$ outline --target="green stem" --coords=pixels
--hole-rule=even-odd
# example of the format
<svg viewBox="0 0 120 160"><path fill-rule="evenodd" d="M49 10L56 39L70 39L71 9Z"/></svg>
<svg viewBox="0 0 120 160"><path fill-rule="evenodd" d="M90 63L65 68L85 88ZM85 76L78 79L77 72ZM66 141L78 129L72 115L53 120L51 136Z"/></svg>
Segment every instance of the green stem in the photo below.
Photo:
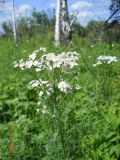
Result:
<svg viewBox="0 0 120 160"><path fill-rule="evenodd" d="M54 70L53 73L53 99L54 109L53 107L54 112L52 112L56 114L56 123L58 130L58 131L60 138L60 142L62 147L64 158L65 160L66 158L66 154L64 142L64 137L62 132L62 128L60 118L60 114L61 116L60 111L58 107L57 94L56 90L57 92L56 84L56 80L58 83L58 80L56 76L57 72L56 74L56 70Z"/></svg>

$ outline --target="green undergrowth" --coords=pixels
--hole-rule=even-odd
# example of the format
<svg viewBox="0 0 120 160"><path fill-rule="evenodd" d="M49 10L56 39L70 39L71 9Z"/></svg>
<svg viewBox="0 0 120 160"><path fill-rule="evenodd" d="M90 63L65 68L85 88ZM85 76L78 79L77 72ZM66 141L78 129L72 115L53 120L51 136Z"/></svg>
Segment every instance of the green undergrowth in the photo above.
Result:
<svg viewBox="0 0 120 160"><path fill-rule="evenodd" d="M120 157L120 94L120 52L120 44L109 44L100 41L92 43L86 39L80 39L75 37L68 47L63 45L58 48L54 46L52 35L48 35L48 39L45 37L25 38L16 44L9 39L0 39L0 160L46 160L118 160ZM40 47L46 47L49 52L58 54L65 51L77 51L79 54L79 64L76 69L68 75L63 76L73 85L77 82L81 87L80 91L67 94L56 92L56 104L53 99L55 95L49 97L45 96L42 98L37 95L38 91L35 89L31 89L28 85L29 82L34 79L28 72L21 71L13 67L13 62L22 58L27 59L28 55ZM96 63L96 58L101 55L109 55L117 57L118 61L110 67L98 69L94 68L92 64ZM50 114L44 114L42 108L47 105L48 110L52 111L52 106L55 110L55 114L52 118ZM45 78L49 75L41 75Z"/></svg>

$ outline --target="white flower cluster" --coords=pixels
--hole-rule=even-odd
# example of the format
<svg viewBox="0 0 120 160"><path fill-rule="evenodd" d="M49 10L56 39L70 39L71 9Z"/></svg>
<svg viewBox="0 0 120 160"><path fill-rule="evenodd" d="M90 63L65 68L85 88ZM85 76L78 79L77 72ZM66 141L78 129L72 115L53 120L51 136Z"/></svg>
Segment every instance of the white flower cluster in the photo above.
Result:
<svg viewBox="0 0 120 160"><path fill-rule="evenodd" d="M58 83L58 89L62 92L66 93L70 91L71 90L71 86L64 81L62 81Z"/></svg>
<svg viewBox="0 0 120 160"><path fill-rule="evenodd" d="M42 65L40 61L36 60L37 54L38 52L43 51L41 52L46 52L46 48L44 47L40 47L39 49L35 51L31 54L30 53L29 57L27 61L24 61L22 58L21 60L17 62L18 61L14 61L13 65L14 65L15 68L20 68L21 70L30 69L31 67L35 67L37 72L38 69L38 67L40 71L42 66Z"/></svg>
<svg viewBox="0 0 120 160"><path fill-rule="evenodd" d="M47 109L47 106L43 106L43 108L41 112L44 114L49 113ZM40 109L38 108L35 110L38 112L40 112Z"/></svg>
<svg viewBox="0 0 120 160"><path fill-rule="evenodd" d="M19 62L15 61L14 64L15 69L17 67L21 69L21 70L30 69L32 67L34 67L36 71L37 72L38 72L44 69L52 70L56 68L66 68L66 67L71 69L78 65L78 63L76 62L78 59L78 53L76 52L62 52L61 54L57 55L53 54L55 53L44 54L41 58L37 59L37 53L41 50L45 52L47 50L44 48L34 51L31 55L30 53L29 57L27 61L24 61L22 58Z"/></svg>
<svg viewBox="0 0 120 160"><path fill-rule="evenodd" d="M80 55L76 52L62 52L61 54L55 55L55 53L50 53L46 54L46 48L42 47L44 48L40 48L32 53L33 54L30 54L27 61L24 61L22 58L19 62L15 61L14 63L14 67L16 68L20 68L22 70L29 69L32 67L34 68L36 72L39 72L46 69L50 71L54 70L55 68L59 68L64 70L65 72L65 69L68 70L73 68L78 65L77 61L78 59L78 55ZM38 87L40 91L39 92L39 96L43 96L45 92L48 96L49 95L52 93L53 93L53 88L52 84L48 81L44 81L41 79L37 79L39 80L34 80L29 83L29 85L33 88L34 88ZM72 88L72 87L64 81L60 81L56 86L60 91L66 93L73 89ZM80 88L80 86L76 86L76 88L74 89L79 90ZM39 52L43 55L38 55L38 53ZM44 89L44 93L43 91Z"/></svg>
<svg viewBox="0 0 120 160"><path fill-rule="evenodd" d="M52 93L52 88L49 82L50 81L44 81L41 79L37 80L32 80L29 84L32 88L43 87L44 88L47 95L50 95L51 91ZM44 94L44 93L41 89L38 94L40 97Z"/></svg>
<svg viewBox="0 0 120 160"><path fill-rule="evenodd" d="M72 89L79 90L81 89L81 86L77 85L73 88L74 87L72 87L67 83L64 81L62 81L58 83L58 89L62 92L66 93L72 90Z"/></svg>
<svg viewBox="0 0 120 160"><path fill-rule="evenodd" d="M71 69L78 65L78 63L76 62L78 59L78 53L76 52L62 52L61 54L57 55L53 54L55 53L50 53L42 56L41 60L43 65L44 63L45 65L44 67L50 70L55 69L53 68L58 68L62 67L63 68L67 67Z"/></svg>
<svg viewBox="0 0 120 160"><path fill-rule="evenodd" d="M116 56L102 56L104 55L100 56L97 58L97 63L92 65L94 66L92 67L96 67L103 64L112 64L110 63L117 62L118 61Z"/></svg>
<svg viewBox="0 0 120 160"><path fill-rule="evenodd" d="M38 80L33 80L29 83L33 88L36 87L46 85L48 88L50 85L48 81L44 81L40 79Z"/></svg>

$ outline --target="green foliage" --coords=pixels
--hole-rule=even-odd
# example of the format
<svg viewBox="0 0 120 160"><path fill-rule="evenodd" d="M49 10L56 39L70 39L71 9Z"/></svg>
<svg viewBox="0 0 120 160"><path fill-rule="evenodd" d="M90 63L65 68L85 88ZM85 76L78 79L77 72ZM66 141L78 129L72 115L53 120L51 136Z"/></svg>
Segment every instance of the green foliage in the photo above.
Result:
<svg viewBox="0 0 120 160"><path fill-rule="evenodd" d="M38 96L38 90L29 88L28 83L34 78L29 73L17 70L13 68L13 61L25 58L34 50L41 46L45 46L52 52L59 53L64 50L62 45L60 48L55 48L51 42L53 42L53 37L51 32L44 38L38 35L38 36L31 38L23 38L17 46L8 39L0 39L0 61L1 59L0 68L0 106L0 159L5 159L9 160L13 159L18 160L64 160L118 160L120 157L120 106L119 108L120 101L120 97L119 93L120 89L120 70L119 72L120 65L119 61L109 67L102 66L98 69L93 68L93 65L96 61L97 57L103 54L117 56L118 60L120 57L119 52L120 48L119 44L116 43L112 45L106 43L100 42L93 43L85 38L81 39L75 36L72 43L63 51L75 50L80 54L79 65L77 68L68 74L59 74L73 85L77 83L81 86L81 90L66 94L62 93L57 90L56 93L57 103L54 102L53 95L41 97ZM51 116L51 114L43 114L43 106L47 106L48 111L51 113L54 106L55 106L54 111L55 116ZM46 73L38 75L47 79L49 75L52 81L52 74L47 74Z"/></svg>
<svg viewBox="0 0 120 160"><path fill-rule="evenodd" d="M16 28L19 42L20 41L25 37L27 38L39 36L45 36L42 34L45 34L54 33L55 19L55 10L50 10L47 12L43 11L39 11L39 12L34 9L33 10L29 16L30 17L20 17L20 18L16 20ZM87 26L81 26L76 17L72 15L70 17L72 31L73 35L75 35L79 37L79 38L84 37L88 38L91 42L91 40L94 42L100 40L104 42L111 43L116 42L120 42L120 29L119 31L120 26L119 21L115 19L110 23L106 24L106 28L104 31L104 21L100 21L92 20L89 22L88 22ZM2 25L3 32L2 37L5 37L12 38L13 36L12 22L10 21L4 21Z"/></svg>

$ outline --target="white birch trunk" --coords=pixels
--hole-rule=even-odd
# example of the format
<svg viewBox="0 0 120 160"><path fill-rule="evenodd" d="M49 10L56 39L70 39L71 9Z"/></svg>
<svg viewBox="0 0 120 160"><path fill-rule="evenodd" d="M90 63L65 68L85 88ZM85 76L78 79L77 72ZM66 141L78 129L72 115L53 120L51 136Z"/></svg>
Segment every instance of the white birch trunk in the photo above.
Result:
<svg viewBox="0 0 120 160"><path fill-rule="evenodd" d="M15 42L17 42L17 37L16 28L16 24L15 13L15 9L14 0L12 0L12 14L13 28L13 33Z"/></svg>
<svg viewBox="0 0 120 160"><path fill-rule="evenodd" d="M56 17L55 31L55 45L58 46L60 45L60 6L61 0L57 0L57 4Z"/></svg>
<svg viewBox="0 0 120 160"><path fill-rule="evenodd" d="M71 29L69 17L68 8L67 4L67 0L61 0L61 25L62 29L61 27L63 33L64 39L66 44L70 42L72 37L70 36L72 36L71 33Z"/></svg>

